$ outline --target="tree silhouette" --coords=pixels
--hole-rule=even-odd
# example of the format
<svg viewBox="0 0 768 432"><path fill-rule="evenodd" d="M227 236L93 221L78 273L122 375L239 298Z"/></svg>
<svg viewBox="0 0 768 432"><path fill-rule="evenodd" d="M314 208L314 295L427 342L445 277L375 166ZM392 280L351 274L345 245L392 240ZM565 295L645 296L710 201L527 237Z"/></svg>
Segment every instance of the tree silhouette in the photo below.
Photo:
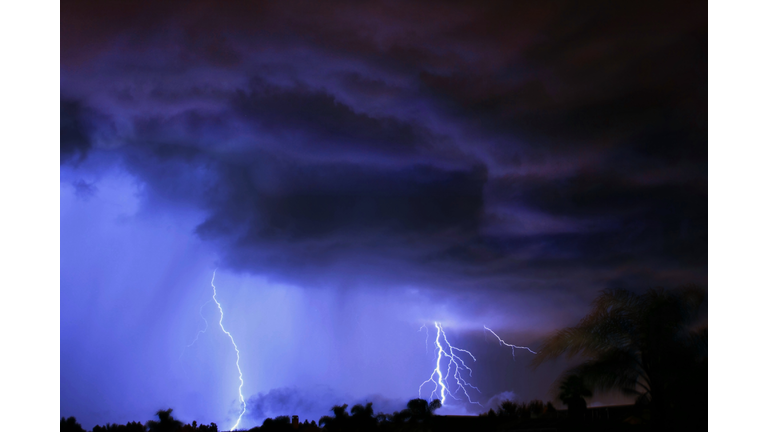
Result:
<svg viewBox="0 0 768 432"><path fill-rule="evenodd" d="M676 290L654 289L640 295L623 289L604 290L594 301L592 311L575 326L559 330L547 338L532 364L534 368L545 362L566 354L569 359L579 354L587 358L586 362L568 371L566 375L576 375L582 378L587 387L597 390L619 389L625 394L635 396L639 402L648 402L651 406L652 418L663 422L673 410L683 408L687 401L701 393L700 382L704 382L704 407L706 407L706 383L707 329L693 329L701 307L706 298L706 292L701 288L690 286Z"/></svg>
<svg viewBox="0 0 768 432"><path fill-rule="evenodd" d="M260 428L252 428L251 431L274 432L285 432L292 431L291 420L289 416L286 415L282 416L278 416L273 419L272 418L268 418L264 420Z"/></svg>
<svg viewBox="0 0 768 432"><path fill-rule="evenodd" d="M352 429L356 431L364 431L373 430L377 424L377 419L374 415L374 412L372 407L372 403L368 402L364 407L361 403L356 405L351 408L351 417L350 421Z"/></svg>
<svg viewBox="0 0 768 432"><path fill-rule="evenodd" d="M582 378L576 375L569 375L560 385L559 399L568 407L568 412L569 418L576 418L583 417L583 415L586 411L587 405L585 397L592 397L592 392L586 386Z"/></svg>
<svg viewBox="0 0 768 432"><path fill-rule="evenodd" d="M546 409L544 403L540 400L535 399L530 401L527 405L529 414L531 418L538 418L542 417Z"/></svg>
<svg viewBox="0 0 768 432"><path fill-rule="evenodd" d="M418 398L410 400L407 404L407 408L405 412L408 416L408 421L414 423L420 423L429 421L435 411L442 406L440 400L436 399L428 403L426 400Z"/></svg>
<svg viewBox="0 0 768 432"><path fill-rule="evenodd" d="M556 409L553 404L549 401L548 401L543 410L542 415L545 418L555 418L557 417L557 413Z"/></svg>
<svg viewBox="0 0 768 432"><path fill-rule="evenodd" d="M509 400L505 400L497 407L498 415L500 416L514 420L519 419L521 409L520 405L516 403Z"/></svg>
<svg viewBox="0 0 768 432"><path fill-rule="evenodd" d="M319 423L320 427L325 427L329 431L344 431L348 429L349 425L349 415L346 410L348 406L346 403L342 405L336 405L332 407L333 417L329 416L324 416L320 418Z"/></svg>
<svg viewBox="0 0 768 432"><path fill-rule="evenodd" d="M60 423L60 432L85 432L81 425L76 421L75 417L70 417L66 419L62 416Z"/></svg>
<svg viewBox="0 0 768 432"><path fill-rule="evenodd" d="M203 424L199 425L198 430L201 432L218 432L218 428L216 423L212 422L208 425Z"/></svg>
<svg viewBox="0 0 768 432"><path fill-rule="evenodd" d="M170 408L166 410L159 410L156 414L160 421L149 420L146 425L149 432L174 432L182 428L182 422L175 419L171 416L173 409Z"/></svg>
<svg viewBox="0 0 768 432"><path fill-rule="evenodd" d="M125 425L125 431L128 432L145 432L146 428L146 427L139 422L130 422Z"/></svg>

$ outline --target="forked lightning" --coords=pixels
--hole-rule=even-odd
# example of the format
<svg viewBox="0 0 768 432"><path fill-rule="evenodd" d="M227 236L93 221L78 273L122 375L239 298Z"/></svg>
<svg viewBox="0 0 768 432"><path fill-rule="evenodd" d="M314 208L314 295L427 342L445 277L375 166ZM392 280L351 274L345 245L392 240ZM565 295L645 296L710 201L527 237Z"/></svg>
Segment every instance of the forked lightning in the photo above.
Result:
<svg viewBox="0 0 768 432"><path fill-rule="evenodd" d="M419 397L421 397L422 388L427 382L432 382L436 385L429 397L434 400L435 395L439 392L441 404L446 402L446 393L457 400L459 400L454 393L461 389L469 402L482 406L479 402L472 401L465 387L466 385L479 392L477 388L468 383L461 375L462 370L469 371L470 377L473 371L466 365L464 361L455 351L466 353L475 361L475 357L468 351L463 349L454 347L450 344L440 323L434 322L437 332L435 343L435 349L437 353L437 358L436 365L429 379L423 382L419 388ZM452 392L448 387L446 379L447 375L448 377L453 366L453 377L456 381L457 388ZM447 359L448 365L444 376L441 369L441 362L444 356ZM447 347L447 349L442 346L441 339Z"/></svg>

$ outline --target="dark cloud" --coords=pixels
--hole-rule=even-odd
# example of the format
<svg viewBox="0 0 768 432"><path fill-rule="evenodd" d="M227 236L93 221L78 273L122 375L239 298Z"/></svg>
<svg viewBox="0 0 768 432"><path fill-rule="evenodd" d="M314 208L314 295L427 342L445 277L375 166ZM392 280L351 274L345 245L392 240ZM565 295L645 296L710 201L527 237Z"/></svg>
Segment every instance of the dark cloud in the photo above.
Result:
<svg viewBox="0 0 768 432"><path fill-rule="evenodd" d="M315 153L339 153L365 155L369 157L401 157L428 151L435 140L426 130L392 117L373 117L365 113L356 112L327 93L313 91L300 87L282 89L257 82L250 92L239 92L233 104L237 112L249 122L254 122L258 130L274 134L289 145L298 141L300 151Z"/></svg>
<svg viewBox="0 0 768 432"><path fill-rule="evenodd" d="M548 214L590 218L602 220L601 226L594 227L604 233L611 233L613 239L610 244L594 244L614 254L624 250L631 250L639 256L686 260L695 259L700 264L706 263L707 221L707 196L706 183L694 182L638 184L615 173L608 175L581 173L575 176L555 180L539 177L515 177L500 179L488 188L501 200L517 201ZM598 237L597 233L587 233L591 236Z"/></svg>
<svg viewBox="0 0 768 432"><path fill-rule="evenodd" d="M233 224L236 220L227 215L242 213L249 214L251 218L247 226L247 239L279 239L294 241L348 233L364 235L375 232L385 235L404 235L415 233L426 236L447 231L469 231L477 229L482 212L482 190L488 173L481 167L467 171L445 171L426 166L415 166L409 169L393 170L366 169L355 165L337 164L287 167L274 174L283 181L273 189L268 185L240 176L241 182L231 181L228 200L198 229L202 235L213 234L218 231L217 226ZM244 209L250 201L252 207Z"/></svg>
<svg viewBox="0 0 768 432"><path fill-rule="evenodd" d="M196 234L220 247L225 266L295 281L364 277L393 282L506 287L513 285L562 287L570 278L572 285L600 287L624 283L633 274L649 283L707 279L706 10L689 2L675 2L654 6L603 4L600 8L558 4L541 7L490 1L481 7L456 4L361 6L342 2L334 9L288 3L281 7L234 2L214 11L208 3L195 2L185 9L141 3L87 8L67 5L61 13L68 29L62 41L62 75L69 94L77 94L85 64L99 64L108 83L87 83L104 97L89 102L111 117L89 119L81 103L62 99L62 160L81 158L92 148L92 139L108 129L107 140L144 185L144 201L197 208L204 216ZM119 50L94 42L77 52L73 44L96 35L119 43ZM117 129L106 118L122 120ZM93 14L106 17L90 23Z"/></svg>
<svg viewBox="0 0 768 432"><path fill-rule="evenodd" d="M505 63L491 73L487 71L457 68L449 72L424 70L420 74L420 81L427 93L441 101L441 107L452 116L473 126L476 133L489 137L504 137L525 147L499 146L495 150L499 157L511 159L523 153L529 159L550 157L552 152L576 156L580 152L599 152L603 168L619 168L633 173L666 167L672 169L695 169L698 177L705 177L707 152L706 148L707 74L706 12L690 3L680 2L657 7L606 4L602 7L586 8L569 6L547 9L551 14L539 25L537 38L526 40L517 56L500 56ZM510 53L500 46L499 53Z"/></svg>
<svg viewBox="0 0 768 432"><path fill-rule="evenodd" d="M475 236L483 220L483 190L488 176L483 165L460 170L447 170L421 164L405 168L368 167L350 163L305 163L262 152L247 152L238 161L217 159L204 151L186 146L153 144L134 148L127 158L128 166L146 182L145 199L153 208L162 202L191 203L205 210L207 217L195 230L201 238L220 244L225 250L226 264L242 270L267 273L284 280L315 279L317 271L334 273L343 262L367 262L356 270L347 264L350 275L368 272L371 266L388 262L395 265L407 255L413 258L459 239ZM383 275L392 271L384 265L378 272Z"/></svg>
<svg viewBox="0 0 768 432"><path fill-rule="evenodd" d="M60 100L60 162L63 163L69 161L82 161L91 149L92 145L85 119L86 109L79 101L69 100Z"/></svg>

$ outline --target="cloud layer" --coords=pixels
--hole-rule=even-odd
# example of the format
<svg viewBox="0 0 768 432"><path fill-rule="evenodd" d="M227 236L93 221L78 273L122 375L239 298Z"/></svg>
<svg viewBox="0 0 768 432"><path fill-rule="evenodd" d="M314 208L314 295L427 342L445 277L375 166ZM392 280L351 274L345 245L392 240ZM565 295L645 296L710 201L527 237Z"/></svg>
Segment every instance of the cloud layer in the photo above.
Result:
<svg viewBox="0 0 768 432"><path fill-rule="evenodd" d="M93 150L121 153L126 167L146 185L147 200L164 199L198 207L208 215L195 232L220 246L227 267L303 282L340 283L337 274L372 273L398 283L462 284L485 279L481 285L505 287L508 274L533 282L580 279L591 285L706 283L706 11L682 3L629 10L627 6L580 9L564 5L536 8L492 2L482 7L436 4L356 5L343 2L332 8L292 4L279 8L235 2L221 8L197 1L185 7L139 3L128 5L66 5L62 11L62 163L80 162Z"/></svg>

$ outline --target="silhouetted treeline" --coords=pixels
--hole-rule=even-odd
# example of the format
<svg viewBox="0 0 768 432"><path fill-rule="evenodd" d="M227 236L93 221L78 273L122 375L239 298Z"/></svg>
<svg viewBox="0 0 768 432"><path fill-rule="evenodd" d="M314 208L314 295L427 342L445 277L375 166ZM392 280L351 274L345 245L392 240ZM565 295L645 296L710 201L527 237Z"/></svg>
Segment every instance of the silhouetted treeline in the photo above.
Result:
<svg viewBox="0 0 768 432"><path fill-rule="evenodd" d="M145 424L138 422L130 422L124 425L115 424L97 425L92 428L92 432L218 432L218 427L214 422L209 425L198 425L195 420L190 424L186 424L173 418L171 414L173 410L169 408L166 410L159 410L156 414L158 421L150 420ZM76 421L75 417L70 417L66 419L62 417L60 424L60 432L86 432L84 428Z"/></svg>
<svg viewBox="0 0 768 432"><path fill-rule="evenodd" d="M294 432L298 430L305 432L321 431L322 430L313 419L311 423L305 419L303 423L299 423L297 416L295 422L289 416L278 416L273 419L269 418L265 419L262 425L263 426L251 428L250 431L273 432Z"/></svg>
<svg viewBox="0 0 768 432"><path fill-rule="evenodd" d="M495 410L492 408L486 413L480 415L492 418L497 418L514 421L542 418L557 418L557 411L551 402L547 402L546 406L541 400L534 400L527 403L519 403L508 400L501 403Z"/></svg>
<svg viewBox="0 0 768 432"><path fill-rule="evenodd" d="M421 399L414 399L409 401L404 409L390 414L381 413L375 414L371 403L354 405L348 413L348 404L338 405L331 408L332 415L322 417L316 425L314 421L310 423L305 420L304 423L294 422L286 416L265 419L261 427L255 427L250 431L269 432L286 432L291 431L310 432L322 430L329 432L397 431L410 431L431 430L435 410L442 406L439 400L428 401Z"/></svg>
<svg viewBox="0 0 768 432"><path fill-rule="evenodd" d="M305 420L300 423L298 417L280 416L264 420L261 426L252 428L249 432L398 432L521 431L532 430L609 432L607 431L647 432L667 429L657 424L642 421L644 410L643 405L611 407L587 408L586 403L576 402L577 398L583 400L584 392L580 390L583 382L573 379L565 381L560 397L579 408L566 410L557 410L552 403L535 400L526 403L507 400L477 416L464 416L438 415L434 412L441 407L439 399L428 402L422 399L411 399L404 409L390 414L381 413L375 414L371 403L355 405L347 412L348 404L331 407L331 415L322 417L318 422ZM149 421L144 425L134 422L123 425L94 426L93 432L112 431L173 432L219 432L215 422L209 425L183 424L171 416L172 409L157 411L158 421ZM73 417L61 420L61 432L85 432ZM684 429L695 431L702 429L692 427ZM701 414L706 419L706 405Z"/></svg>
<svg viewBox="0 0 768 432"><path fill-rule="evenodd" d="M319 426L314 423L293 421L287 416L265 419L262 426L252 428L249 432L312 432L323 430L330 432L441 432L533 430L571 431L627 431L646 432L651 430L648 425L638 425L624 420L635 418L640 412L633 406L590 408L578 409L574 411L557 410L552 403L535 400L525 403L508 400L478 416L464 416L438 415L434 413L441 405L437 399L430 403L422 399L414 399L408 402L405 409L389 414L381 413L374 415L372 404L356 405L348 412L346 404L331 407L331 415L322 417L319 422ZM565 397L575 403L574 393L566 393Z"/></svg>
<svg viewBox="0 0 768 432"><path fill-rule="evenodd" d="M112 424L108 424L104 426L94 426L92 430L94 432L145 432L148 428L140 422L131 422L124 425Z"/></svg>

